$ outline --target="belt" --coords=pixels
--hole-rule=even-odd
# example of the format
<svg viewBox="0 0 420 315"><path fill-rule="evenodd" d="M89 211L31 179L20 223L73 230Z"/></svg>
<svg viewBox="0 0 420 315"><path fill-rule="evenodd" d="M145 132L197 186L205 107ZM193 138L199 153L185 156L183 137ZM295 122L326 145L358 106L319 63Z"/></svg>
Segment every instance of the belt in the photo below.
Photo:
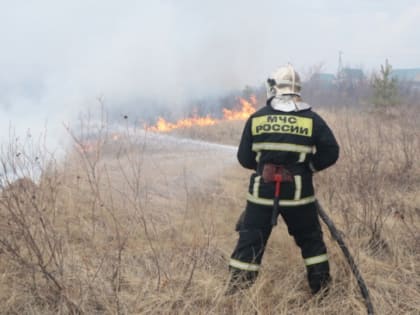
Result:
<svg viewBox="0 0 420 315"><path fill-rule="evenodd" d="M265 164L259 163L256 171L258 175L263 175L264 171L270 170L276 172L280 171L286 175L302 175L310 172L309 166L305 163L293 164L285 165L269 163L263 163Z"/></svg>
<svg viewBox="0 0 420 315"><path fill-rule="evenodd" d="M304 163L298 164L288 165L288 166L269 163L265 163L257 166L259 167L257 169L262 177L265 183L275 182L275 189L274 200L271 224L274 226L277 224L277 218L280 212L279 206L280 194L281 182L291 182L294 180L293 176L297 174L302 174L308 172L308 168Z"/></svg>

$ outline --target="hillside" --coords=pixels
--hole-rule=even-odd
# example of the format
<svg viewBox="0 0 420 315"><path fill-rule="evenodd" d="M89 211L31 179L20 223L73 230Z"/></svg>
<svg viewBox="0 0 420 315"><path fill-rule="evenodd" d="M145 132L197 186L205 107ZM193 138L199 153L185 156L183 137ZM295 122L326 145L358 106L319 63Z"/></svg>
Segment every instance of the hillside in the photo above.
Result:
<svg viewBox="0 0 420 315"><path fill-rule="evenodd" d="M223 296L228 275L227 262L237 238L234 225L244 206L249 173L236 163L236 146L244 123L232 121L206 127L197 127L174 131L171 135L148 133L131 127L117 135L102 134L87 146L82 138L75 138L75 146L62 161L54 162L47 158L37 161L30 153L17 155L19 148L10 146L8 154L3 154L3 165L9 163L15 171L30 178L36 172L42 173L36 184L25 182L3 191L0 206L0 307L2 314L312 314L366 314L365 308L356 283L340 250L324 225L324 233L330 255L333 282L329 295L322 299L310 295L299 251L282 222L275 228L269 242L260 278L250 290L230 297ZM341 146L341 156L337 165L315 176L318 197L343 234L367 283L377 314L420 314L420 162L420 143L419 114L412 109L392 110L363 113L341 109L333 112L321 112L334 131Z"/></svg>

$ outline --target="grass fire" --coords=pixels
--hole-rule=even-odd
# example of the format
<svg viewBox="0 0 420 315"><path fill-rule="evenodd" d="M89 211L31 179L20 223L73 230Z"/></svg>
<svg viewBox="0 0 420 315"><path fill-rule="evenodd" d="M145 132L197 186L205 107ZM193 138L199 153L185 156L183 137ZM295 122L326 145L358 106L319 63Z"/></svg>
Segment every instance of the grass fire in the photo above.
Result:
<svg viewBox="0 0 420 315"><path fill-rule="evenodd" d="M257 101L255 96L251 96L249 100L239 97L238 100L239 105L238 108L230 109L222 108L223 118L213 118L210 114L203 117L195 116L184 118L172 123L167 121L163 118L159 117L155 125L144 127L148 130L156 132L169 132L175 129L184 128L189 128L193 126L212 126L224 121L233 121L240 120L238 121L246 120L256 109Z"/></svg>

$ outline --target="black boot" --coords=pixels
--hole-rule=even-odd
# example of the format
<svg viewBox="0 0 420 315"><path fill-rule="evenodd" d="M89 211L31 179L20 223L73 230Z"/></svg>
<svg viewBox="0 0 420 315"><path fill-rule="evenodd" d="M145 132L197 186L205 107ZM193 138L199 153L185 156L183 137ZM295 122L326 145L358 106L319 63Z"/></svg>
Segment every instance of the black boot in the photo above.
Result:
<svg viewBox="0 0 420 315"><path fill-rule="evenodd" d="M241 290L243 290L247 289L252 286L256 279L258 275L258 271L250 271L240 270L235 268L229 267L229 268L231 275L229 282L228 287L225 293L225 295L232 295Z"/></svg>
<svg viewBox="0 0 420 315"><path fill-rule="evenodd" d="M312 265L307 267L307 272L309 285L311 290L312 294L315 294L322 290L325 294L328 290L328 286L331 281L331 277L329 273L329 265L328 262Z"/></svg>

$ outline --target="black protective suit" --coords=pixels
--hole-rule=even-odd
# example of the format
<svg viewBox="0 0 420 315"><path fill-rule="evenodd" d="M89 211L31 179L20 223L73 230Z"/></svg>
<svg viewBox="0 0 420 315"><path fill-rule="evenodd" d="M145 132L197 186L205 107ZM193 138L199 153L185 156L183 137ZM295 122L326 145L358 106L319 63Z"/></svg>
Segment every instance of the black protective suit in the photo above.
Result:
<svg viewBox="0 0 420 315"><path fill-rule="evenodd" d="M288 227L288 231L300 248L307 270L308 281L312 292L316 293L330 281L328 258L316 209L314 191L312 180L313 172L320 171L334 164L338 158L339 152L339 147L333 133L322 118L310 109L300 111L284 112L273 109L268 101L266 106L254 113L247 121L243 132L237 155L240 163L243 167L256 171L250 177L246 208L236 227L239 233L239 239L230 261L231 281L228 291L232 292L251 285L257 276L267 241L273 228L271 222L273 209L275 182L264 182L262 175L265 164L275 164L289 170L291 180L281 183L281 191L279 201L280 213Z"/></svg>

